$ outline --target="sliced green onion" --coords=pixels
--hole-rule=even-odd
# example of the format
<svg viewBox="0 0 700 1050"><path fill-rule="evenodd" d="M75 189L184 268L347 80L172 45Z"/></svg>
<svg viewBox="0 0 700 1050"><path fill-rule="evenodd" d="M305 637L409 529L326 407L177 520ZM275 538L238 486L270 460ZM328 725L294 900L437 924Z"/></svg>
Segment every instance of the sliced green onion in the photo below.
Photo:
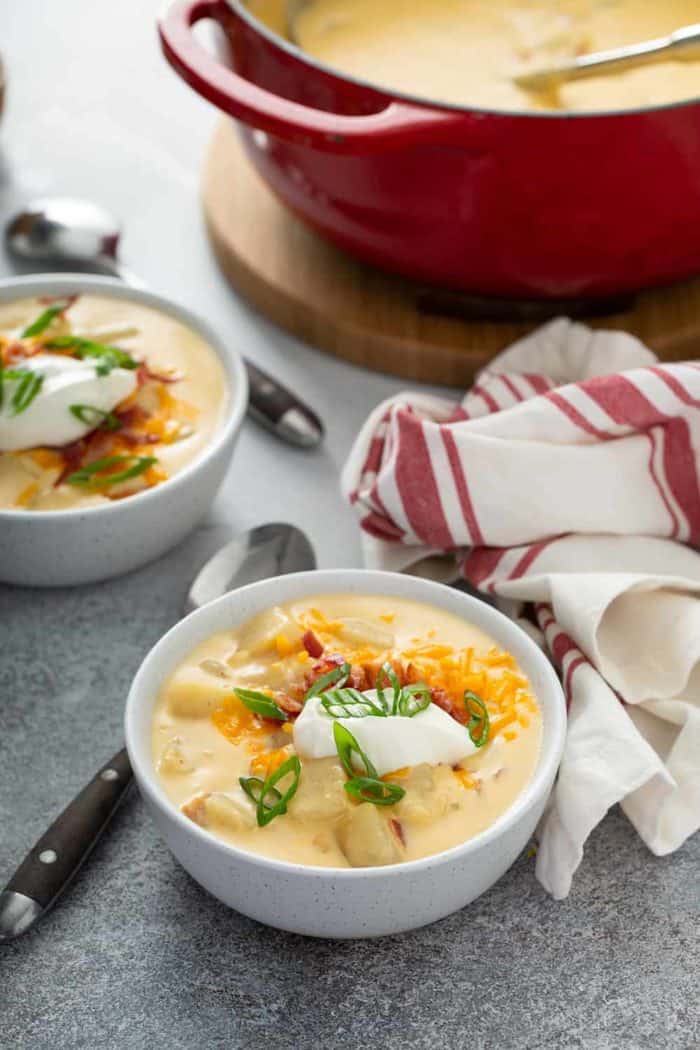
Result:
<svg viewBox="0 0 700 1050"><path fill-rule="evenodd" d="M121 428L121 423L117 416L110 412L104 411L94 406L83 404L75 404L69 406L70 412L81 422L95 429L101 429L109 431L117 430Z"/></svg>
<svg viewBox="0 0 700 1050"><path fill-rule="evenodd" d="M115 455L99 459L71 474L65 479L67 483L79 487L99 489L106 488L138 476L143 473L151 466L157 462L157 458L148 456L144 457L125 455ZM100 477L100 473L115 466L128 463L133 464L119 472Z"/></svg>
<svg viewBox="0 0 700 1050"><path fill-rule="evenodd" d="M26 410L41 390L44 379L43 374L27 370L14 370L10 372L5 372L5 377L20 380L13 394L11 404L11 414L15 416Z"/></svg>
<svg viewBox="0 0 700 1050"><path fill-rule="evenodd" d="M489 715L485 704L481 698L474 692L467 690L464 695L465 702L470 718L467 728L470 737L475 746L479 748L485 745L489 737L490 723Z"/></svg>
<svg viewBox="0 0 700 1050"><path fill-rule="evenodd" d="M264 717L280 721L288 721L288 716L274 701L269 695L257 691L235 688L234 693L241 702L250 710Z"/></svg>
<svg viewBox="0 0 700 1050"><path fill-rule="evenodd" d="M381 717L387 717L387 711L369 697L356 689L348 688L341 688L326 691L319 695L321 705L332 718L357 718L370 716Z"/></svg>
<svg viewBox="0 0 700 1050"><path fill-rule="evenodd" d="M276 817L287 812L287 805L298 789L300 779L301 765L298 756L294 755L288 759L272 774L265 780L257 805L257 822L260 827L264 827ZM275 785L289 775L293 775L292 783L281 795ZM267 802L269 793L274 793L271 797L279 796L271 806Z"/></svg>
<svg viewBox="0 0 700 1050"><path fill-rule="evenodd" d="M304 699L306 701L324 692L328 687L333 686L340 688L346 683L351 671L351 667L349 663L345 662L343 664L319 677L313 685L307 692Z"/></svg>
<svg viewBox="0 0 700 1050"><path fill-rule="evenodd" d="M429 687L423 683L417 683L403 688L398 703L398 714L405 717L413 717L417 714L426 709L431 703L431 692Z"/></svg>
<svg viewBox="0 0 700 1050"><path fill-rule="evenodd" d="M241 787L257 806L262 797L270 797L269 805L275 805L282 797L281 793L274 787L265 791L265 783L260 777L251 777L247 778L241 777L239 781Z"/></svg>
<svg viewBox="0 0 700 1050"><path fill-rule="evenodd" d="M30 338L39 335L45 331L56 317L67 309L70 305L70 300L61 300L44 310L34 321L22 331L21 338Z"/></svg>
<svg viewBox="0 0 700 1050"><path fill-rule="evenodd" d="M377 805L393 805L400 801L405 795L405 790L396 784L386 782L378 778L366 776L355 776L344 784L345 791L352 796L363 802L367 802Z"/></svg>
<svg viewBox="0 0 700 1050"><path fill-rule="evenodd" d="M352 761L353 752L357 755L364 767L365 776L377 778L377 771L351 732L336 720L333 725L334 740L341 763L348 777L354 778L356 774Z"/></svg>
<svg viewBox="0 0 700 1050"><path fill-rule="evenodd" d="M129 353L117 347L105 345L95 341L82 338L73 335L69 335L56 338L46 343L47 348L54 349L72 349L79 359L94 358L98 360L96 367L97 374L101 376L107 375L115 368L136 369L140 363L129 354Z"/></svg>
<svg viewBox="0 0 700 1050"><path fill-rule="evenodd" d="M386 661L381 667L378 673L376 681L376 688L384 706L393 715L397 714L398 709L399 700L401 693L401 685L392 665ZM393 690L392 702L389 704L386 699L384 689L381 684L385 678Z"/></svg>

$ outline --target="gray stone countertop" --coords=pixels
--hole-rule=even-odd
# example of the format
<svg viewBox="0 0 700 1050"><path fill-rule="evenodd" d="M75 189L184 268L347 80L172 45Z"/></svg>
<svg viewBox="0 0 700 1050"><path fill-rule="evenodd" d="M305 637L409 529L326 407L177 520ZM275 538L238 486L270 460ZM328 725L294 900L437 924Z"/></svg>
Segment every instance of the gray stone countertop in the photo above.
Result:
<svg viewBox="0 0 700 1050"><path fill-rule="evenodd" d="M669 858L653 858L616 810L593 835L567 901L550 901L534 878L534 862L524 856L490 892L460 913L415 933L370 942L322 942L279 933L229 911L193 883L163 846L134 792L63 901L33 933L0 949L0 1045L14 1050L138 1048L345 1048L443 1047L688 1050L700 1044L697 989L700 837ZM93 196L125 218L124 260L154 287L197 308L256 359L305 391L331 423L325 450L313 456L293 453L247 423L226 484L206 524L181 547L143 571L99 586L40 592L0 586L0 884L4 881L47 824L121 743L123 704L130 681L148 647L178 618L191 575L228 530L282 517L308 529L323 566L360 564L356 527L338 495L337 476L353 434L371 406L404 384L347 367L294 341L252 314L226 287L211 258L201 226L197 197L198 167L216 116L178 82L159 57L154 34L155 0L88 3L84 0L6 2L0 6L0 45L9 73L8 109L1 136L0 221L28 197L55 192ZM9 260L0 260L0 274L12 273Z"/></svg>

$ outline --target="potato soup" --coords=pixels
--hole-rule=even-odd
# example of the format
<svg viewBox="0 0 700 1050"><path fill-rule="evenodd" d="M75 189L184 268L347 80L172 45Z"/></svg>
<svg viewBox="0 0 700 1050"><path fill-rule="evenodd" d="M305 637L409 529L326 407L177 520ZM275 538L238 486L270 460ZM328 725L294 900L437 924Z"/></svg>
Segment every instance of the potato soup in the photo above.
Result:
<svg viewBox="0 0 700 1050"><path fill-rule="evenodd" d="M51 299L28 298L0 305L0 509L43 511L96 506L129 496L166 481L201 455L223 424L229 400L226 373L216 354L200 335L170 315L129 300L90 294Z"/></svg>
<svg viewBox="0 0 700 1050"><path fill-rule="evenodd" d="M640 108L700 96L700 60L665 61L553 87L546 92L525 91L512 80L519 73L566 62L579 55L663 36L685 25L700 22L700 0L669 0L665 4L644 0L512 0L501 4L488 0L338 0L309 0L294 20L297 43L313 57L342 72L384 88L434 100L489 109L516 111L550 109L589 111ZM248 0L249 10L281 36L286 34L288 0Z"/></svg>
<svg viewBox="0 0 700 1050"><path fill-rule="evenodd" d="M236 629L215 634L187 656L164 684L153 717L152 755L160 782L174 806L213 835L250 852L289 862L339 868L385 865L432 855L466 841L491 825L510 807L534 774L540 752L542 727L540 707L515 659L475 626L439 608L406 599L352 594L323 594L269 609Z"/></svg>

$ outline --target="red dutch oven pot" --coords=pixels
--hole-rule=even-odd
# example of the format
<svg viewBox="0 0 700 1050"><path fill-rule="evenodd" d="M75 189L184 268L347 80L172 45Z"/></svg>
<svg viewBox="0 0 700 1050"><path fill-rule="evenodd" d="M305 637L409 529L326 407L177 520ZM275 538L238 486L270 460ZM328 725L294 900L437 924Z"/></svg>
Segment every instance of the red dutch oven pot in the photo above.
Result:
<svg viewBox="0 0 700 1050"><path fill-rule="evenodd" d="M604 297L677 280L700 271L700 100L634 111L596 114L502 113L443 105L378 89L323 66L257 22L238 0L178 0L159 21L162 48L171 65L198 93L238 121L245 146L260 175L294 212L337 245L365 261L425 282L492 296L519 298ZM191 27L205 17L219 22L230 43L230 69L197 42Z"/></svg>

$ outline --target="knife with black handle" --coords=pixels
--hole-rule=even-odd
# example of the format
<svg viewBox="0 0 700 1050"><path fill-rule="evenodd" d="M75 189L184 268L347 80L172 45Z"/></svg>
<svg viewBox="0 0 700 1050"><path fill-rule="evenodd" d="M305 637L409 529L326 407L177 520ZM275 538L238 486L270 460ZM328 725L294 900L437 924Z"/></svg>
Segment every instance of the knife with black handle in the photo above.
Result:
<svg viewBox="0 0 700 1050"><path fill-rule="evenodd" d="M29 852L0 895L0 942L12 940L28 930L52 905L75 875L109 823L113 814L124 798L134 779L126 750L122 749L111 758L65 809Z"/></svg>

